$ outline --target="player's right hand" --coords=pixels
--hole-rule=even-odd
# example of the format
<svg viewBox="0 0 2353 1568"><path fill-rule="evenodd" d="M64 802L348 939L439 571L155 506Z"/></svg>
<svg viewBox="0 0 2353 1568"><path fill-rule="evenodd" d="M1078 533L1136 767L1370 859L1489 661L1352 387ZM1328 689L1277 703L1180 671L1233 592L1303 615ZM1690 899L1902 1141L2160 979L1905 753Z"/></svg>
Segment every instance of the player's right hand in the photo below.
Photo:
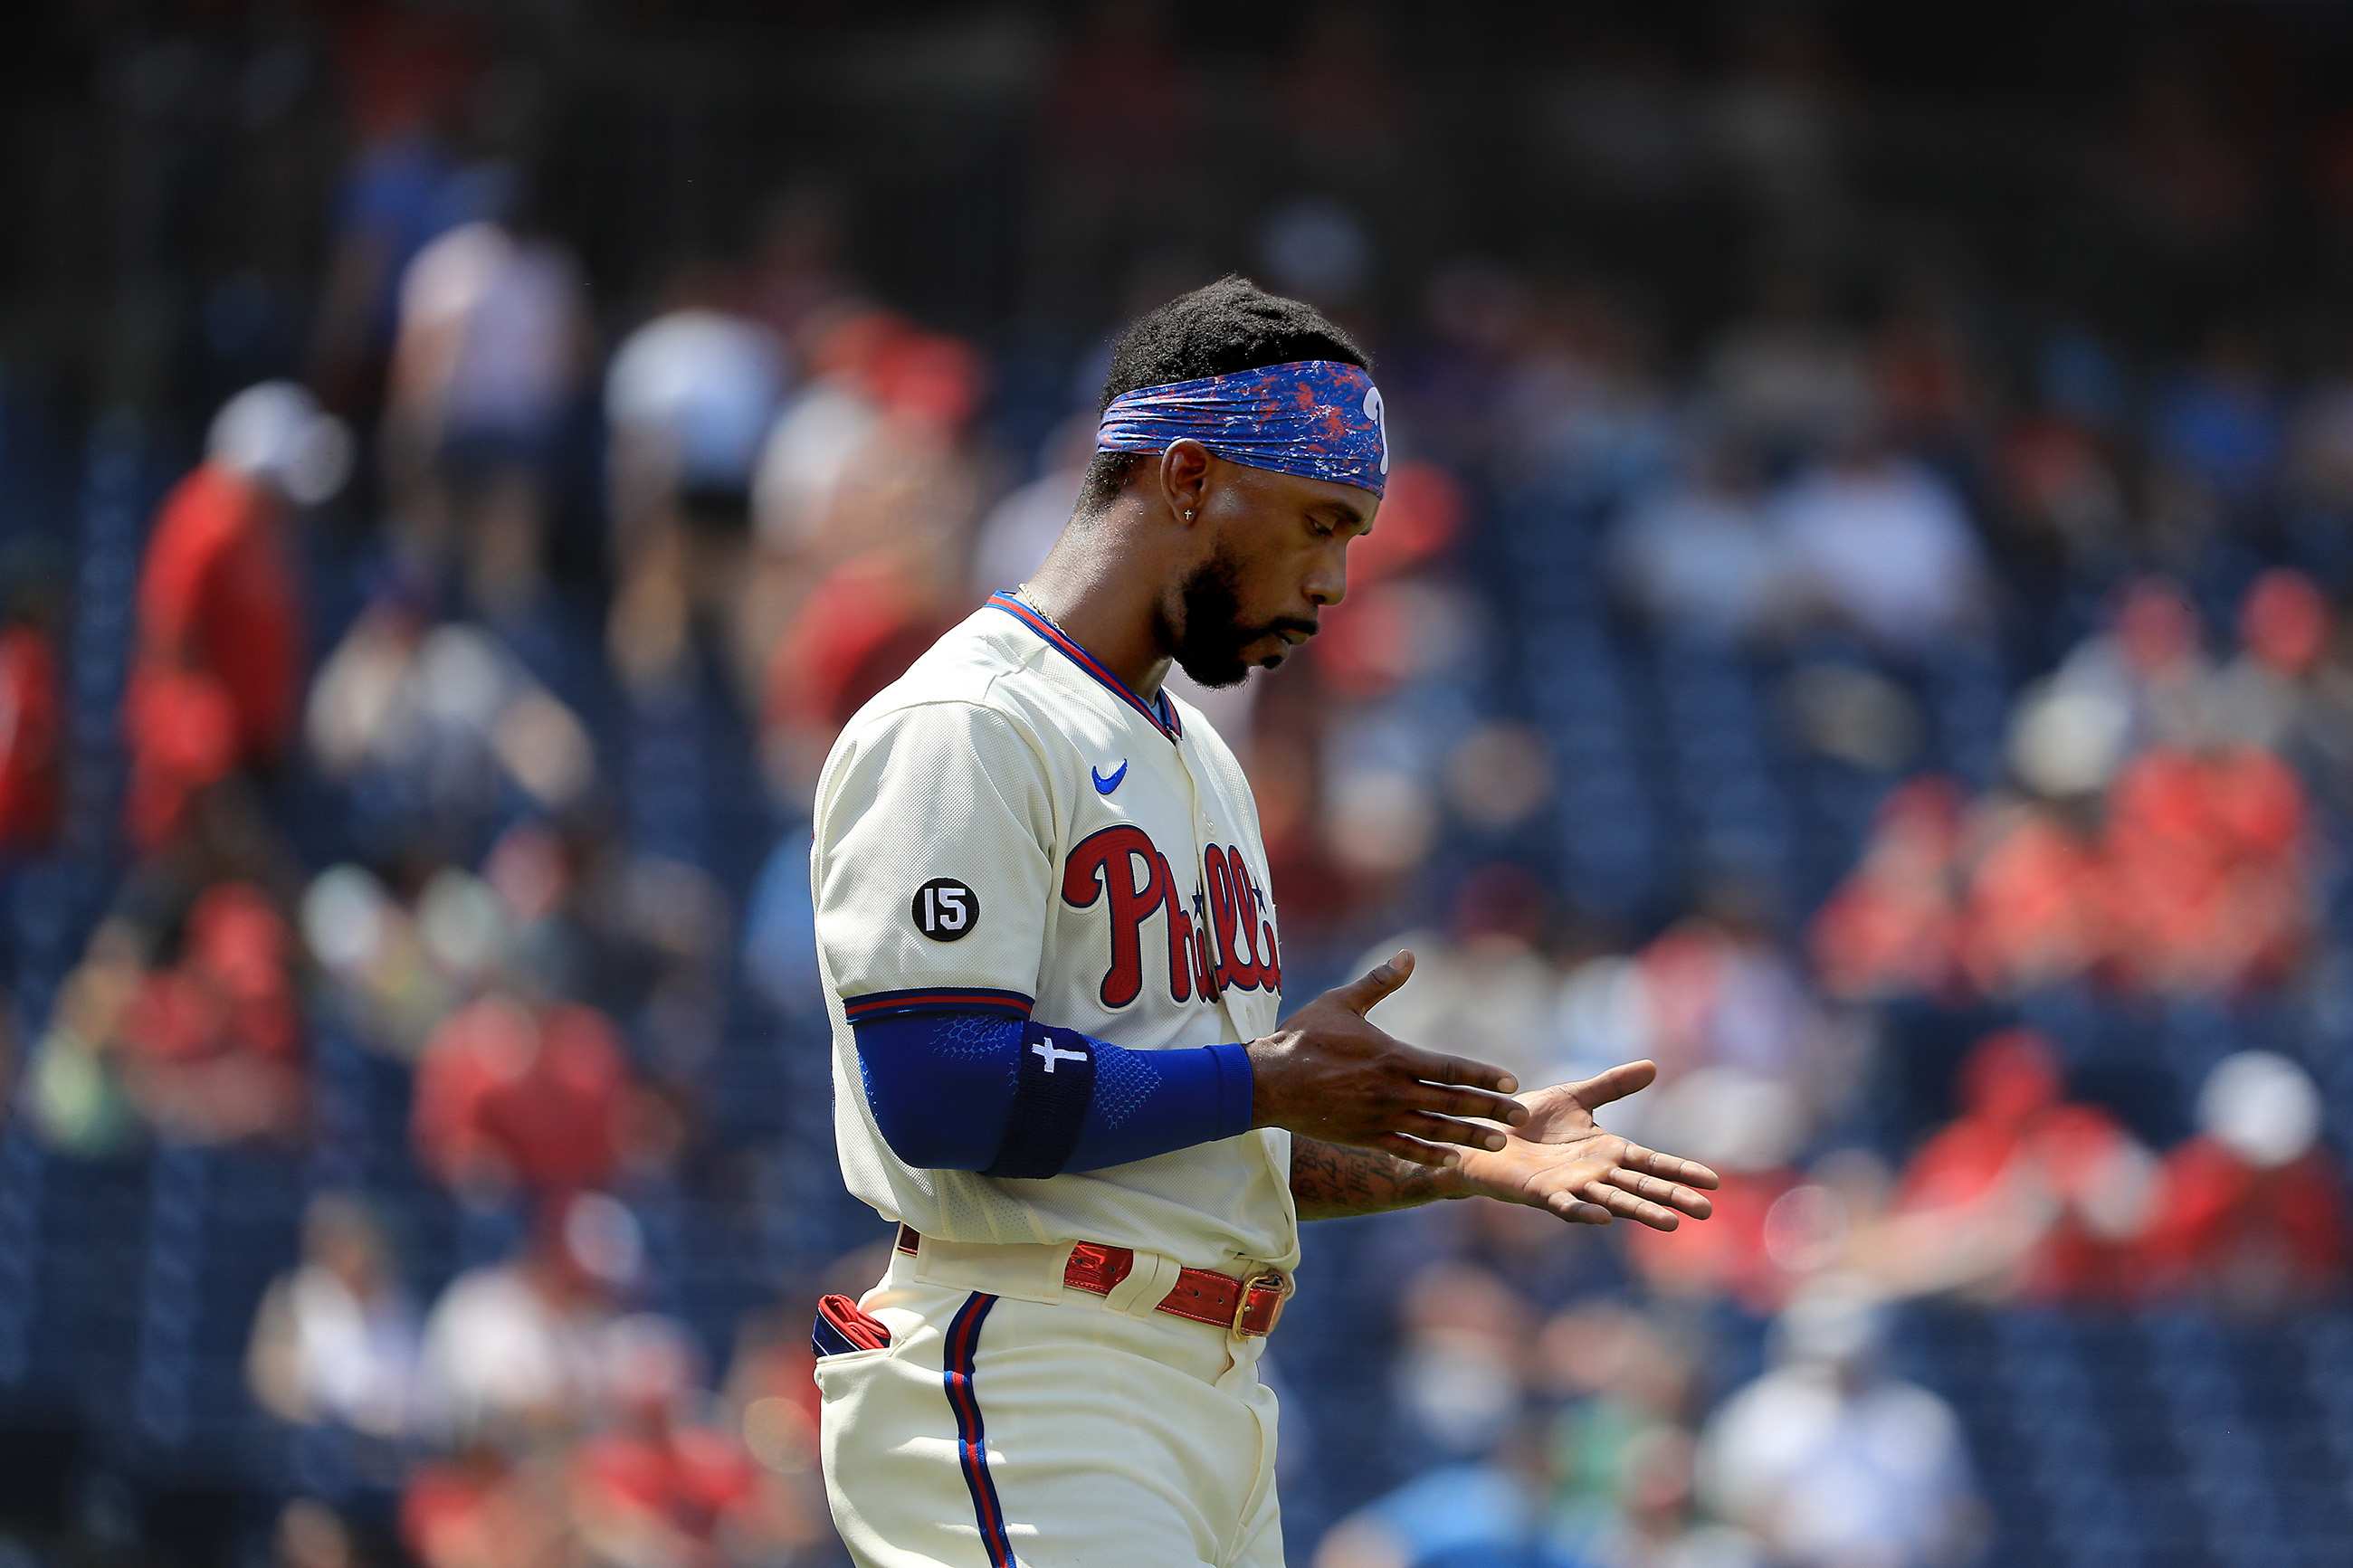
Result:
<svg viewBox="0 0 2353 1568"><path fill-rule="evenodd" d="M1365 1014L1408 981L1415 963L1412 952L1402 951L1356 981L1325 993L1248 1048L1253 1070L1253 1126L1277 1126L1328 1142L1377 1149L1423 1166L1451 1166L1460 1160L1454 1147L1500 1151L1506 1141L1496 1128L1463 1119L1475 1117L1516 1127L1529 1117L1527 1107L1512 1098L1518 1086L1511 1074L1497 1067L1417 1048L1397 1040L1366 1020Z"/></svg>

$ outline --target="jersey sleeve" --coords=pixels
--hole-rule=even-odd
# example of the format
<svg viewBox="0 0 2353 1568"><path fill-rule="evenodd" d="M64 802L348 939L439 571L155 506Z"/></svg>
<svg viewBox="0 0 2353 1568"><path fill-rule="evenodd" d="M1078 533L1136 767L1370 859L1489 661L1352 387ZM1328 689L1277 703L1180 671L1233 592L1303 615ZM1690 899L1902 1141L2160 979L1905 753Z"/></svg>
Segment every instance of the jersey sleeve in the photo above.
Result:
<svg viewBox="0 0 2353 1568"><path fill-rule="evenodd" d="M1043 764L1029 739L1004 714L966 701L909 706L860 727L828 769L817 805L811 874L818 947L850 1023L930 1010L986 1011L1027 1019L1036 995L1050 906L1055 814Z"/></svg>

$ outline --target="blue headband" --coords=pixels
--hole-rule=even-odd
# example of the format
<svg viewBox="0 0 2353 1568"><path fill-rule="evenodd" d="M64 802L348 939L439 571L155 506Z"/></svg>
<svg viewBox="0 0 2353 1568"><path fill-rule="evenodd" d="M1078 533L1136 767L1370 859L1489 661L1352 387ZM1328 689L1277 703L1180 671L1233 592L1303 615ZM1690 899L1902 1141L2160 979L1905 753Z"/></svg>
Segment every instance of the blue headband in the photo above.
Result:
<svg viewBox="0 0 2353 1568"><path fill-rule="evenodd" d="M1220 457L1243 465L1342 483L1382 495L1390 466L1382 397L1366 370L1345 363L1308 360L1131 391L1111 400L1098 432L1097 450L1158 453L1176 439L1192 437Z"/></svg>

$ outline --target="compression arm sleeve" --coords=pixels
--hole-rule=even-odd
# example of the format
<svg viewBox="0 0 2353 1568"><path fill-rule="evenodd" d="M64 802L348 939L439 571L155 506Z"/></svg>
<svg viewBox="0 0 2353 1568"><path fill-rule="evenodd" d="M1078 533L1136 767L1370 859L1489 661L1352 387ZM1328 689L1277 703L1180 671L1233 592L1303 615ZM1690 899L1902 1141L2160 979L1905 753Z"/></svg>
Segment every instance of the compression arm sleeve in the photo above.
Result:
<svg viewBox="0 0 2353 1568"><path fill-rule="evenodd" d="M1131 1050L1078 1033L986 1012L933 1012L881 1018L854 1026L865 1091L883 1137L899 1158L921 1168L976 1171L995 1176L1036 1178L1124 1163L1245 1132L1251 1122L1251 1070L1245 1047L1234 1044L1153 1051Z"/></svg>

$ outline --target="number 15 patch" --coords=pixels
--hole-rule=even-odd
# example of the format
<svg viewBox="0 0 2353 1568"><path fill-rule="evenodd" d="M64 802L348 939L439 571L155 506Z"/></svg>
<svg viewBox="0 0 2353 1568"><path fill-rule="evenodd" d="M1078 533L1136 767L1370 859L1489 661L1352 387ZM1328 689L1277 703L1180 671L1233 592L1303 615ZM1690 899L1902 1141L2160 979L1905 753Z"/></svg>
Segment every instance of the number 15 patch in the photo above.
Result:
<svg viewBox="0 0 2353 1568"><path fill-rule="evenodd" d="M939 942L955 942L969 934L976 925L981 906L976 890L954 878L937 878L922 884L911 902L913 921L923 935Z"/></svg>

